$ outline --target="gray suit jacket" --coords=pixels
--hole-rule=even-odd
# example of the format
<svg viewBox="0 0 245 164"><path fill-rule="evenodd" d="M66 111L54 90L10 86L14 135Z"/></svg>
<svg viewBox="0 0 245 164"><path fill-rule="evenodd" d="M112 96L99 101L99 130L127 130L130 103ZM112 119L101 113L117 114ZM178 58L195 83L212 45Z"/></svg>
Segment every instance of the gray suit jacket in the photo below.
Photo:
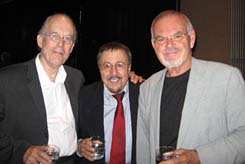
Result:
<svg viewBox="0 0 245 164"><path fill-rule="evenodd" d="M192 58L192 65L188 83L186 96L183 109L177 144L177 148L193 149L197 149L201 163L204 164L245 164L245 86L244 81L239 70L233 67L219 63L200 60ZM155 148L159 146L159 125L161 97L166 69L165 69L154 74L141 85L140 90L137 131L137 163L144 164L155 164Z"/></svg>
<svg viewBox="0 0 245 164"><path fill-rule="evenodd" d="M11 136L13 149L12 148L11 156L8 160L7 164L21 164L23 156L28 147L32 145L40 145L47 144L49 136L48 132L47 125L46 111L42 92L38 76L34 59L27 62L10 66L5 68L1 69L0 74L0 129L1 133ZM70 67L64 65L67 75L65 82L65 86L70 99L71 104L74 117L77 125L78 117L78 96L79 90L84 80L83 76L80 71ZM0 138L0 144L6 142L4 139ZM1 156L3 150L0 149L0 154ZM2 158L0 155L0 160Z"/></svg>

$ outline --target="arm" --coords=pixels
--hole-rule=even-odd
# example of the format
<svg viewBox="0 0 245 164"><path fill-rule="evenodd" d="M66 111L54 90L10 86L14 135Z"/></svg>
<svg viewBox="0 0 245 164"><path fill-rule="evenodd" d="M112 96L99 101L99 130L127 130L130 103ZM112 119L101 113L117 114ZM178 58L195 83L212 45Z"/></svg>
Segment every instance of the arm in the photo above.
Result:
<svg viewBox="0 0 245 164"><path fill-rule="evenodd" d="M221 115L225 115L226 120L224 122L226 123L227 131L228 131L226 136L221 137L213 142L203 146L197 147L197 149L201 163L241 163L245 161L245 118L245 86L244 81L241 74L237 69L232 69L234 70L230 71L229 77L224 88L226 90L225 95L224 106L224 113L220 113Z"/></svg>
<svg viewBox="0 0 245 164"><path fill-rule="evenodd" d="M130 72L129 73L129 77L131 82L135 84L144 82L145 79L143 77L136 74L134 73L136 72L132 71Z"/></svg>
<svg viewBox="0 0 245 164"><path fill-rule="evenodd" d="M13 147L13 142L11 138L10 137L10 136L5 135L7 134L0 133L0 163L3 164L7 163L7 162L11 156L12 155Z"/></svg>
<svg viewBox="0 0 245 164"><path fill-rule="evenodd" d="M241 163L245 161L245 102L245 89L244 82L240 73L237 69L230 69L224 73L225 72L220 72L211 80L216 82L220 79L221 83L211 84L213 83L207 84L209 88L205 88L206 90L210 89L202 95L205 100L200 108L199 112L195 116L197 120L194 121L188 135L185 136L186 142L183 142L179 147L186 149L196 149L199 159L202 164L217 163L227 164L232 163L236 164ZM198 129L191 129L196 128Z"/></svg>
<svg viewBox="0 0 245 164"><path fill-rule="evenodd" d="M48 146L31 146L28 142L21 140L15 140L10 136L1 132L0 135L0 162L1 164L8 163L26 163L26 164L34 162L48 163L52 162L50 158L45 152L48 148ZM4 118L4 109L0 102L0 124Z"/></svg>

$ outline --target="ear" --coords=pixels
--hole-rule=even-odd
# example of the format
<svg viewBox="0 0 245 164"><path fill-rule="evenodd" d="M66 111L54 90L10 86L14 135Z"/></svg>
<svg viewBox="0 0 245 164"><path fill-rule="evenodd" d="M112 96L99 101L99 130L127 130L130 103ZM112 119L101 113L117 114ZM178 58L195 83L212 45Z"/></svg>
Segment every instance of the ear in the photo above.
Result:
<svg viewBox="0 0 245 164"><path fill-rule="evenodd" d="M70 49L70 52L71 54L75 45L75 43L73 43Z"/></svg>
<svg viewBox="0 0 245 164"><path fill-rule="evenodd" d="M193 48L195 44L196 38L196 34L194 30L193 29L190 33L190 44L191 48Z"/></svg>
<svg viewBox="0 0 245 164"><path fill-rule="evenodd" d="M42 48L43 42L43 35L42 37L39 33L37 36L37 44L40 49Z"/></svg>
<svg viewBox="0 0 245 164"><path fill-rule="evenodd" d="M128 70L128 72L131 72L131 65L130 63Z"/></svg>
<svg viewBox="0 0 245 164"><path fill-rule="evenodd" d="M155 44L154 39L151 39L151 43L154 50L155 48Z"/></svg>

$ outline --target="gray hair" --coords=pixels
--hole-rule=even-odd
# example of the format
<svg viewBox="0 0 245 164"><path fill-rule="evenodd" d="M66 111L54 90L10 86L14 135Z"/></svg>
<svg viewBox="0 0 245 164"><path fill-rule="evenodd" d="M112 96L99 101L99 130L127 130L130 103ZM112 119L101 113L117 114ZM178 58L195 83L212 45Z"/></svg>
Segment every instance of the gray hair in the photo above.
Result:
<svg viewBox="0 0 245 164"><path fill-rule="evenodd" d="M166 17L170 15L174 15L184 18L184 19L186 22L186 28L189 33L190 31L194 30L193 26L191 22L187 16L183 13L178 11L172 10L167 10L165 11L164 11L157 15L153 20L151 26L151 37L154 38L153 33L153 28L157 21L161 19L162 18Z"/></svg>

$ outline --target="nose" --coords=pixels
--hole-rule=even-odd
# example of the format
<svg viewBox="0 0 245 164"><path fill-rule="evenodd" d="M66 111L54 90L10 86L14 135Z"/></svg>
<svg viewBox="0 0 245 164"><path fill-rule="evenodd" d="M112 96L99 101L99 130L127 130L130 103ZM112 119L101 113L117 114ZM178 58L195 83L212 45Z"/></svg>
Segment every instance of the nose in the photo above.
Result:
<svg viewBox="0 0 245 164"><path fill-rule="evenodd" d="M117 74L117 70L118 72L116 65L112 65L111 68L110 72L112 73L110 74L114 74L112 75Z"/></svg>
<svg viewBox="0 0 245 164"><path fill-rule="evenodd" d="M65 45L64 44L64 40L63 37L60 37L58 41L58 45L61 46Z"/></svg>
<svg viewBox="0 0 245 164"><path fill-rule="evenodd" d="M167 38L165 46L166 44L167 48L168 46L172 46L173 44L173 39L171 38Z"/></svg>

